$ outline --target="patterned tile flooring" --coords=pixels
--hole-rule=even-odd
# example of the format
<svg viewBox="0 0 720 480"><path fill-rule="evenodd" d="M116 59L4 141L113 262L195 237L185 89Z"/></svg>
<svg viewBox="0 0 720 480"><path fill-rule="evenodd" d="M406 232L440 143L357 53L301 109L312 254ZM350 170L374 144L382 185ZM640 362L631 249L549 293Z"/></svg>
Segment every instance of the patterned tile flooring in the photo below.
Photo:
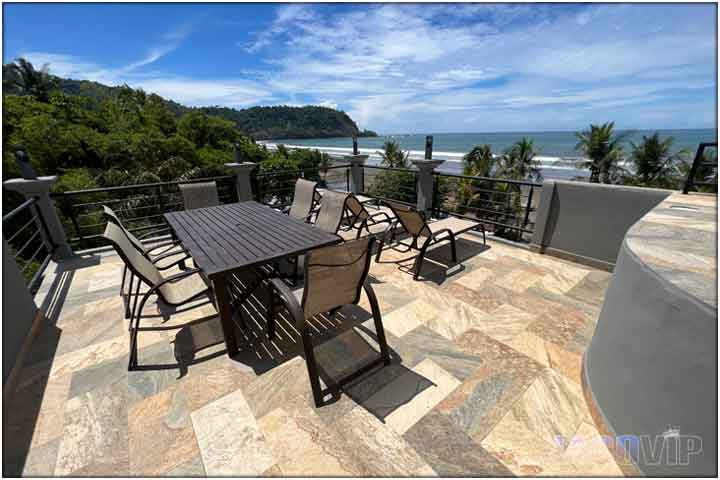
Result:
<svg viewBox="0 0 720 480"><path fill-rule="evenodd" d="M251 308L241 353L233 360L224 355L219 325L211 304L170 315L156 305L149 306L142 324L155 329L140 332L140 371L127 372L128 335L119 295L120 265L117 256L90 257L60 266L57 275L46 278L42 293L53 287L45 302L55 323L44 327L35 342L13 398L4 404L4 474L96 476L216 476L434 476L621 475L591 419L580 386L580 359L591 336L610 275L491 240L486 247L471 233L458 239L460 265L449 265L449 247L440 246L429 253L420 282L411 280L412 255L386 250L371 271L394 361L348 385L335 401L317 410L312 403L305 367L290 325L281 322L277 341L268 342ZM342 375L375 355L374 330L365 298L357 307L346 307L334 317L319 317L312 321L319 364L328 376Z"/></svg>

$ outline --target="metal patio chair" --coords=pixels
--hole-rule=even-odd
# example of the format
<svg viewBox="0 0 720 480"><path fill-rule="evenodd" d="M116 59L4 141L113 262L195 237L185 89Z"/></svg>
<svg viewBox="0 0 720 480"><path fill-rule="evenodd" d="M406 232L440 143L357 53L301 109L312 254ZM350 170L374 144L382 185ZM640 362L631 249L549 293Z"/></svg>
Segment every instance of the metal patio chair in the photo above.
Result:
<svg viewBox="0 0 720 480"><path fill-rule="evenodd" d="M292 204L287 212L284 212L297 219L309 222L315 212L315 208L321 197L317 189L317 184L318 183L300 178L296 181Z"/></svg>
<svg viewBox="0 0 720 480"><path fill-rule="evenodd" d="M335 393L344 384L381 363L389 365L390 357L378 302L368 278L373 246L375 239L371 236L337 245L314 250L304 256L305 282L300 301L283 281L277 278L269 279L276 293L268 328L269 338L273 338L275 334L275 319L278 307L286 307L301 338L315 405L319 407L328 393ZM322 390L311 336L308 326L308 319L322 313L333 314L343 306L359 302L362 290L366 292L371 308L380 354L378 358L351 374L339 380L328 380L329 387Z"/></svg>
<svg viewBox="0 0 720 480"><path fill-rule="evenodd" d="M345 232L341 233L344 239L349 239L353 231L356 231L355 238L359 238L364 235L386 235L393 225L396 219L391 209L384 207L373 208L372 210L368 210L358 197L351 193L346 202L346 210L347 214L344 227Z"/></svg>
<svg viewBox="0 0 720 480"><path fill-rule="evenodd" d="M321 201L320 208L315 221L315 225L327 232L332 233L337 233L345 216L348 200L351 195L350 193L327 190L323 196Z"/></svg>
<svg viewBox="0 0 720 480"><path fill-rule="evenodd" d="M384 201L398 219L398 223L412 238L410 245L402 244L408 247L403 253L413 250L420 250L415 261L413 278L417 281L427 249L432 245L445 241L449 241L451 246L452 261L457 263L456 242L456 235L481 227L483 238L483 243L486 243L485 230L482 223L456 217L451 217L431 222L427 222L424 214L409 206L393 202ZM383 236L377 252L375 261L379 261L385 241ZM394 240L397 228L393 228L391 233L390 242ZM420 246L419 237L426 237Z"/></svg>
<svg viewBox="0 0 720 480"><path fill-rule="evenodd" d="M178 185L182 195L185 210L210 207L220 205L216 182L211 180L211 182L189 183L182 183Z"/></svg>
<svg viewBox="0 0 720 480"><path fill-rule="evenodd" d="M346 209L346 202L350 194L344 192L326 191L322 198L314 225L330 233L337 233L344 218ZM292 271L289 276L293 285L297 284L302 256L284 259L289 264ZM280 271L279 265L275 268Z"/></svg>
<svg viewBox="0 0 720 480"><path fill-rule="evenodd" d="M121 228L113 222L108 222L103 236L114 248L130 272L138 279L132 308L130 314L130 349L128 365L128 370L133 370L137 365L137 339L142 311L148 299L153 295L157 295L159 301L171 306L180 306L201 298L211 293L211 289L200 274L201 270L196 268L186 270L168 277L164 277L156 266L134 247ZM145 284L148 288L138 305L141 284ZM213 297L209 295L210 303Z"/></svg>
<svg viewBox="0 0 720 480"><path fill-rule="evenodd" d="M159 229L148 232L139 237L137 237L125 227L123 223L115 212L110 208L103 204L103 213L107 220L117 225L125 235L132 246L142 255L155 265L161 271L166 270L176 265L180 264L180 268L184 268L184 261L190 258L189 252L185 249L175 240L164 241L150 246L145 246L141 240L149 236L163 232L167 233L169 231L168 227L163 227ZM125 315L128 319L130 315L130 310L129 306L134 277L131 271L129 278L129 284L128 293L125 292L125 288L127 272L127 266L123 266L122 277L120 291L125 307ZM152 253L161 248L165 248L161 252Z"/></svg>

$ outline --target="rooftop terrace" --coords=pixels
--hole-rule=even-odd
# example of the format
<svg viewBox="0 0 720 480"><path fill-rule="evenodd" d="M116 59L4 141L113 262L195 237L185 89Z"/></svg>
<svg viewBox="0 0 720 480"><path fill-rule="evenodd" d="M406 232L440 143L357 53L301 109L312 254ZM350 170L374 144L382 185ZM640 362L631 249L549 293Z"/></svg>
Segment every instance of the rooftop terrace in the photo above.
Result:
<svg viewBox="0 0 720 480"><path fill-rule="evenodd" d="M458 240L459 265L450 265L450 247L442 244L430 252L419 283L406 268L414 256L389 250L370 269L393 357L393 365L375 370L348 386L333 403L315 409L295 333L287 323L281 323L277 340L269 342L251 313L238 357L225 356L219 322L211 304L169 316L155 306L145 310L144 325L154 329L140 332L140 370L127 372L128 336L120 295L121 260L112 254L94 254L50 265L35 301L46 308L50 321L44 324L26 358L14 395L4 403L4 474L97 476L157 475L180 476L223 475L360 475L393 476L622 475L603 442L583 398L580 376L582 357L594 330L611 274L490 240L486 247L476 234L465 234ZM375 352L365 336L374 334L365 297L357 307L346 307L334 317L315 318L313 325L319 364L330 376L341 375Z"/></svg>

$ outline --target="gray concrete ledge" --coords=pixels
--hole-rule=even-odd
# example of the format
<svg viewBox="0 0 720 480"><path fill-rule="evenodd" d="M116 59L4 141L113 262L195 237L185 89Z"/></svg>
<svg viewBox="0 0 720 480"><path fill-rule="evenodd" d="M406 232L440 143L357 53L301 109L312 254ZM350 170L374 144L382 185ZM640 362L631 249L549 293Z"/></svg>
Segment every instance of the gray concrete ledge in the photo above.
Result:
<svg viewBox="0 0 720 480"><path fill-rule="evenodd" d="M717 304L710 299L702 279L715 289L717 284L712 268L702 270L702 265L716 262L716 242L697 242L714 223L714 213L669 208L682 202L703 204L702 200L672 196L657 206L632 227L621 247L611 284L607 292L594 335L583 359L585 395L597 422L615 438L635 439L637 448L627 453L642 474L653 476L716 476L717 470ZM691 440L696 448L698 438L702 445L702 451L687 455ZM710 199L709 209L716 208L716 199Z"/></svg>

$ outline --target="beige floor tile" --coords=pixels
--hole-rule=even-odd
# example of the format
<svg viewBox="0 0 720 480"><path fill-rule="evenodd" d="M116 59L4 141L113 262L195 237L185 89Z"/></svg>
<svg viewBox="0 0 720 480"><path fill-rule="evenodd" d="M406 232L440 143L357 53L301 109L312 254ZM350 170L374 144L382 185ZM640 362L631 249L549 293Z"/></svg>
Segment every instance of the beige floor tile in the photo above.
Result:
<svg viewBox="0 0 720 480"><path fill-rule="evenodd" d="M411 370L434 384L420 392L407 403L389 414L385 419L386 424L401 435L408 430L419 420L462 383L431 360L427 358ZM377 395L383 395L382 390Z"/></svg>
<svg viewBox="0 0 720 480"><path fill-rule="evenodd" d="M572 268L567 268L565 269L557 270L541 277L540 279L535 285L550 292L560 294L564 294L568 292L582 281L590 271Z"/></svg>
<svg viewBox="0 0 720 480"><path fill-rule="evenodd" d="M515 418L514 412L510 411L481 442L481 446L497 458L517 476L578 476L579 472L573 463L568 459L564 457L560 449L546 442L529 430L523 423Z"/></svg>
<svg viewBox="0 0 720 480"><path fill-rule="evenodd" d="M191 417L207 476L257 476L271 467L275 462L271 453L270 446L263 435L241 391L237 390L191 413Z"/></svg>
<svg viewBox="0 0 720 480"><path fill-rule="evenodd" d="M121 268L115 266L110 267L112 268L101 271L95 272L89 277L87 292L93 292L106 289L115 288L119 290L122 278Z"/></svg>
<svg viewBox="0 0 720 480"><path fill-rule="evenodd" d="M535 360L539 363L547 367L550 367L550 358L546 348L546 341L531 332L525 330L511 340L506 342L509 346Z"/></svg>
<svg viewBox="0 0 720 480"><path fill-rule="evenodd" d="M509 304L503 304L485 316L481 322L477 324L477 328L493 338L506 343L510 341L521 333L536 319L535 315L528 313Z"/></svg>
<svg viewBox="0 0 720 480"><path fill-rule="evenodd" d="M438 313L427 320L424 324L437 333L451 340L456 338L464 333L471 328L478 327L488 322L489 315L483 311L478 309L463 302L458 301L453 304L441 310L437 309Z"/></svg>
<svg viewBox="0 0 720 480"><path fill-rule="evenodd" d="M132 475L143 476L157 476L182 465L199 455L199 450L190 418L190 411L187 396L182 390L171 388L134 404L129 410L129 433L130 471Z"/></svg>
<svg viewBox="0 0 720 480"><path fill-rule="evenodd" d="M557 445L564 449L585 416L585 403L581 393L576 386L559 374L551 369L544 369L511 409L514 419L521 423L529 430L550 445Z"/></svg>
<svg viewBox="0 0 720 480"><path fill-rule="evenodd" d="M382 422L362 407L358 406L346 414L333 424L335 429L344 440L354 448L355 459L362 470L362 476L373 476L396 477L410 476L414 477L423 476L435 476L435 472L415 450L399 435L389 426Z"/></svg>
<svg viewBox="0 0 720 480"><path fill-rule="evenodd" d="M383 324L385 329L396 336L401 337L418 326L427 322L433 317L441 313L435 307L423 300L415 300L406 305L395 310L383 316Z"/></svg>
<svg viewBox="0 0 720 480"><path fill-rule="evenodd" d="M472 290L481 288L494 277L494 272L490 269L480 267L482 268L477 268L454 281L454 282Z"/></svg>
<svg viewBox="0 0 720 480"><path fill-rule="evenodd" d="M498 279L494 282L499 286L518 293L523 292L540 280L542 277L538 274L521 270L514 270Z"/></svg>
<svg viewBox="0 0 720 480"><path fill-rule="evenodd" d="M296 409L291 413L281 408L272 411L257 421L276 459L276 465L285 476L357 476L361 473L353 461L351 452L340 438L329 429L309 405L304 405L304 408Z"/></svg>
<svg viewBox="0 0 720 480"><path fill-rule="evenodd" d="M586 422L583 422L574 436L566 450L564 456L574 464L582 476L615 476L619 477L624 476L608 449L602 436L594 426Z"/></svg>

